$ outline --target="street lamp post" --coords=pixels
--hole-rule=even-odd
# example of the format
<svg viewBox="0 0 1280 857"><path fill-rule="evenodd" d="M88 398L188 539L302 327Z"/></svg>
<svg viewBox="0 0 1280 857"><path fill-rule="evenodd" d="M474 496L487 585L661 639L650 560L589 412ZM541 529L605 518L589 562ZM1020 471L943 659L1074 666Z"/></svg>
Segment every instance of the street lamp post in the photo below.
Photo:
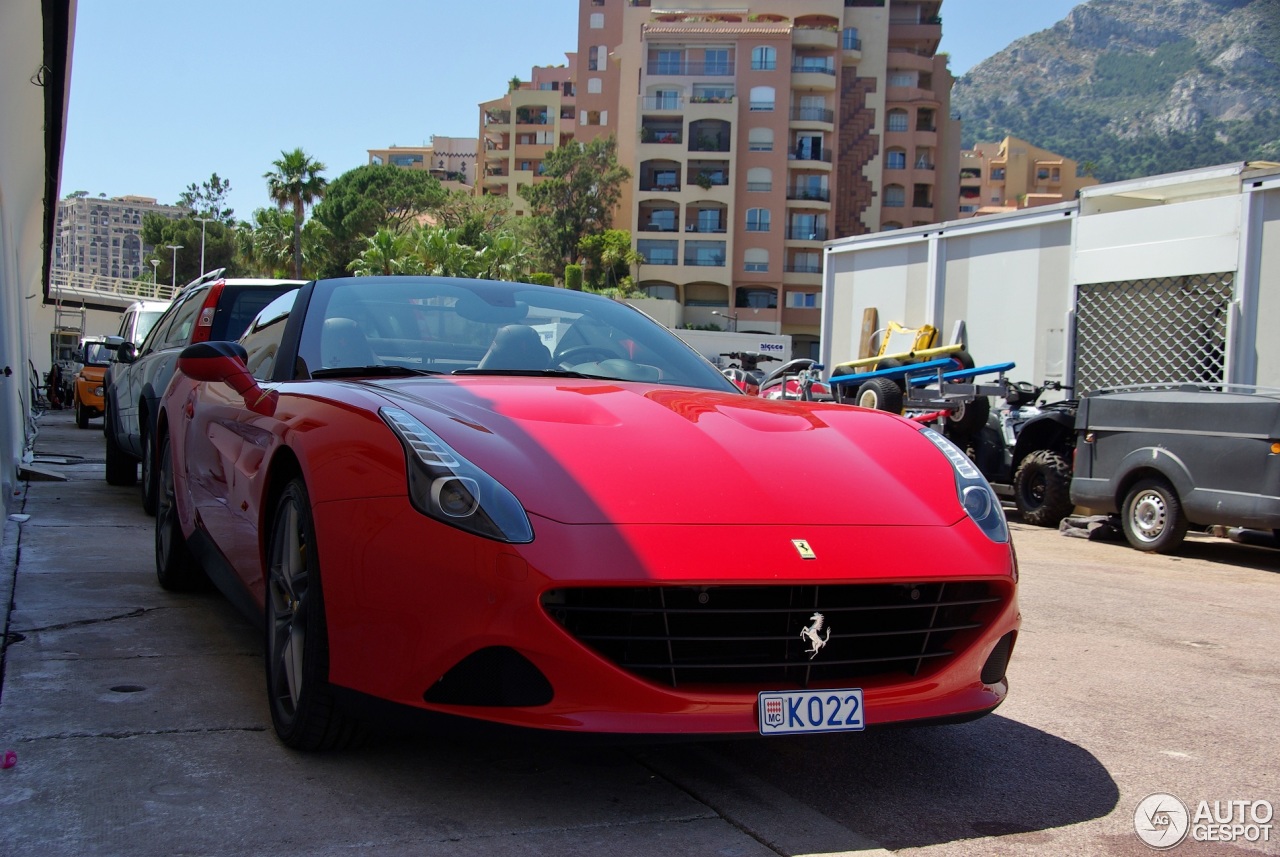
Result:
<svg viewBox="0 0 1280 857"><path fill-rule="evenodd" d="M712 311L712 315L720 316L726 318L729 322L731 332L732 331L736 331L737 327L738 317L738 313L723 313L719 311Z"/></svg>
<svg viewBox="0 0 1280 857"><path fill-rule="evenodd" d="M171 271L171 287L175 293L176 291L176 254L179 249L183 249L183 245L164 245L173 251L173 265Z"/></svg>
<svg viewBox="0 0 1280 857"><path fill-rule="evenodd" d="M161 261L157 258L151 258L150 263L153 268L153 297L158 297L158 267Z"/></svg>
<svg viewBox="0 0 1280 857"><path fill-rule="evenodd" d="M207 222L216 219L214 218L198 217L193 218L201 222L202 226L201 239L200 273L202 276L205 272L205 231Z"/></svg>

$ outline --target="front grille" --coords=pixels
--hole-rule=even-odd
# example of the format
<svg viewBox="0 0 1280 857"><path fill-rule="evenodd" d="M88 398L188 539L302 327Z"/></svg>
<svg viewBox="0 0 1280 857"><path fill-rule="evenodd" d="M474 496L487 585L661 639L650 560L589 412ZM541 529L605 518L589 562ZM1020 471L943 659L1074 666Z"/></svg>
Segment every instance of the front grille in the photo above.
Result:
<svg viewBox="0 0 1280 857"><path fill-rule="evenodd" d="M995 587L981 582L751 586L682 586L567 588L550 591L541 598L545 611L579 641L631 673L670 687L697 685L759 685L777 689L814 684L852 683L870 676L926 674L940 668L995 616L1002 598ZM810 658L811 645L800 633L814 624L813 614L824 616L819 636L827 642Z"/></svg>

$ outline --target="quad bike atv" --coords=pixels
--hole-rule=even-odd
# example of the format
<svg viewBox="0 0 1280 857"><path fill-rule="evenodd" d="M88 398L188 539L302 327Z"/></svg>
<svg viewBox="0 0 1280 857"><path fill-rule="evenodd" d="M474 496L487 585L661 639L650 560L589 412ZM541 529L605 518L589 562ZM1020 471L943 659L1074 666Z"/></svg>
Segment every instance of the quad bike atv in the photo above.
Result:
<svg viewBox="0 0 1280 857"><path fill-rule="evenodd" d="M1070 497L1077 403L1072 399L1049 403L1036 401L1047 390L1063 390L1063 386L1053 381L1037 386L1022 382L1009 382L1004 397L1004 404L990 414L987 424L972 436L965 445L966 451L999 495L1011 496L1024 522L1036 526L1055 527L1075 509Z"/></svg>

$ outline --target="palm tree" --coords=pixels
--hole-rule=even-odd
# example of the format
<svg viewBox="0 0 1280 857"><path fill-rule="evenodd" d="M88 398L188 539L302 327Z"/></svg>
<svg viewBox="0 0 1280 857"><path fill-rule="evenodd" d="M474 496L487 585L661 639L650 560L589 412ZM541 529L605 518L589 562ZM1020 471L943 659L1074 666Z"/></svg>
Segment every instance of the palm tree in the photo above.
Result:
<svg viewBox="0 0 1280 857"><path fill-rule="evenodd" d="M293 209L293 264L294 278L302 279L302 226L306 207L311 205L324 195L328 182L320 175L327 167L309 156L299 147L291 152L282 151L280 159L273 161L274 172L265 173L263 177L267 180L269 195L282 211Z"/></svg>
<svg viewBox="0 0 1280 857"><path fill-rule="evenodd" d="M348 265L348 269L357 276L389 275L411 273L419 273L422 266L419 259L413 254L408 237L384 228L378 230L374 236L366 238L365 248L360 252L359 256Z"/></svg>

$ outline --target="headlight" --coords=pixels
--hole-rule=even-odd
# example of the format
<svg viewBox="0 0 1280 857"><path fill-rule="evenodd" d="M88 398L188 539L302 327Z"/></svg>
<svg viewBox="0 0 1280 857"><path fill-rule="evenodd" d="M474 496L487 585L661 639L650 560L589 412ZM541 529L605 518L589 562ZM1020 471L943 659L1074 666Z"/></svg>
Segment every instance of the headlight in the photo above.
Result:
<svg viewBox="0 0 1280 857"><path fill-rule="evenodd" d="M527 543L533 541L533 532L528 517L517 498L500 483L450 448L442 439L409 413L399 408L384 407L378 412L400 440L405 449L410 501L418 511L441 522L484 537L511 543Z"/></svg>
<svg viewBox="0 0 1280 857"><path fill-rule="evenodd" d="M1010 539L1006 520L998 498L988 482L971 460L957 447L937 431L924 427L921 431L939 449L952 465L960 503L966 512L988 538L995 542L1004 543Z"/></svg>
<svg viewBox="0 0 1280 857"><path fill-rule="evenodd" d="M103 386L96 386L94 389L94 393L95 397L103 397Z"/></svg>

